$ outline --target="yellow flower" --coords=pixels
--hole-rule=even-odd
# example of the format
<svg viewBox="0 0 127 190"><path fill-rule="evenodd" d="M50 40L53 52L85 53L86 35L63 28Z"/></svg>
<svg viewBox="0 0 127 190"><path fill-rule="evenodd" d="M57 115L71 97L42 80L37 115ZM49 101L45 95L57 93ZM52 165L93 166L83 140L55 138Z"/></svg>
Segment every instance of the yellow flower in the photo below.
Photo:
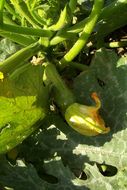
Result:
<svg viewBox="0 0 127 190"><path fill-rule="evenodd" d="M105 127L105 125L104 121L99 114L98 110L100 109L101 105L100 99L99 98L95 92L90 96L94 99L94 100L96 104L95 106L89 106L83 105L76 103L73 104L69 106L66 110L65 114L65 118L67 122L69 125L70 126L81 134L83 135L90 136L95 136L99 134L104 134L109 132L110 130L110 128L109 127Z"/></svg>

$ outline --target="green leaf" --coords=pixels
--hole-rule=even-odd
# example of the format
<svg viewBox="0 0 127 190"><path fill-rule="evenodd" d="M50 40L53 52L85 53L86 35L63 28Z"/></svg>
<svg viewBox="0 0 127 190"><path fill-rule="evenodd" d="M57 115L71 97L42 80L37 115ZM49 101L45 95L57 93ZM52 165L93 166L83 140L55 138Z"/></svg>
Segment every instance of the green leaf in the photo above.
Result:
<svg viewBox="0 0 127 190"><path fill-rule="evenodd" d="M27 165L22 161L24 160L18 159L16 165L13 165L13 166L6 161L5 158L1 158L0 161L0 168L1 166L0 175L0 183L3 188L7 190L7 189L16 190L32 190L30 189L39 190L45 190L43 182L38 176L38 175L35 169L31 164Z"/></svg>
<svg viewBox="0 0 127 190"><path fill-rule="evenodd" d="M113 188L117 182L117 178L122 170L126 169L127 165L126 163L127 155L127 145L126 141L127 135L127 103L126 99L127 95L127 74L126 76L127 68L127 57L119 58L113 51L102 49L97 52L93 60L88 72L84 72L79 75L75 81L75 93L79 102L87 104L91 104L92 102L90 96L92 92L96 91L100 97L102 102L102 106L101 113L107 125L111 128L111 132L108 134L103 136L97 137L91 139L87 139L86 145L81 144L73 151L77 154L80 154L79 148L80 149L84 150L83 156L87 155L90 161L95 162L108 164L114 166L118 169L118 173L114 181L116 181L112 185L112 189L120 189L120 187ZM127 183L123 186L126 187ZM89 145L92 144L92 146Z"/></svg>
<svg viewBox="0 0 127 190"><path fill-rule="evenodd" d="M104 8L100 17L100 20L97 26L98 30L97 35L97 41L104 39L104 37L105 37L112 32L124 26L126 26L127 22L127 1L125 0L116 0L111 3L105 8ZM117 14L117 18L116 20L116 16Z"/></svg>
<svg viewBox="0 0 127 190"><path fill-rule="evenodd" d="M15 71L15 77L14 80L9 77L5 77L3 81L1 79L0 84L0 153L2 153L8 151L21 142L28 136L38 127L39 123L39 121L43 119L45 117L46 113L46 104L48 96L47 95L47 89L43 86L42 77L43 71L42 66L38 66L26 65L25 67L21 68L19 74L16 73L19 71ZM22 68L24 70L21 72Z"/></svg>
<svg viewBox="0 0 127 190"><path fill-rule="evenodd" d="M111 132L112 134L122 130L122 129L126 129L126 108L126 98L125 98L127 94L126 87L127 89L126 81L127 59L126 57L119 58L114 52L109 50L101 49L96 54L93 60L89 70L80 74L75 81L75 93L79 102L83 103L91 104L92 100L90 96L92 92L97 92L100 97L100 99L102 102L102 113L103 117L107 120L106 124L111 128Z"/></svg>
<svg viewBox="0 0 127 190"><path fill-rule="evenodd" d="M45 172L56 177L57 177L58 181L55 185L54 183L51 187L50 186L51 190L59 189L72 190L74 189L75 190L81 189L82 190L87 190L87 189L83 181L84 180L81 180L77 178L76 177L68 167L63 165L61 158L62 157L56 157L53 159L47 160L44 162L44 166Z"/></svg>
<svg viewBox="0 0 127 190"><path fill-rule="evenodd" d="M1 159L0 162L0 168L1 166L0 175L0 182L1 186L7 189L11 188L15 190L32 190L30 189L39 190L54 190L58 189L67 190L78 190L79 188L82 190L87 190L87 188L83 185L83 181L75 177L68 167L65 167L62 162L60 157L56 157L56 158L51 159L44 162L44 170L49 174L57 177L59 181L55 183L50 183L46 181L45 181L38 176L38 174L33 165L29 164L30 165L27 165L20 159L17 160L16 165L12 165L8 163L5 159ZM55 173L53 172L56 171Z"/></svg>

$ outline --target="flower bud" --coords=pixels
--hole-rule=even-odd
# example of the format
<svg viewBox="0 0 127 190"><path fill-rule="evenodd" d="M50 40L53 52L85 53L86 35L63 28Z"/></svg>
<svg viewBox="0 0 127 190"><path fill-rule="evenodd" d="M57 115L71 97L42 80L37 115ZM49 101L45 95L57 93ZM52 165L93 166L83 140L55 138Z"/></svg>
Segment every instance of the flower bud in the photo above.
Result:
<svg viewBox="0 0 127 190"><path fill-rule="evenodd" d="M108 127L106 128L103 120L99 114L98 110L100 109L101 105L100 99L99 98L95 92L90 96L94 99L94 100L96 104L95 106L89 106L83 105L76 103L71 104L66 110L65 114L65 118L67 122L69 125L70 126L78 132L83 135L90 136L95 136L99 134L104 134L109 132L110 130L110 128Z"/></svg>

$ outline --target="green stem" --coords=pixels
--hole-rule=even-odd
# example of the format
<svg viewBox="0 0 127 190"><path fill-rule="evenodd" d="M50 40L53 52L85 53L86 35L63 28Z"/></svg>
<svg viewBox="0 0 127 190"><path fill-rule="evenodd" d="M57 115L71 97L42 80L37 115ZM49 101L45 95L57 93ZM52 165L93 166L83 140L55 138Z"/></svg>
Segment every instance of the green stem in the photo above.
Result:
<svg viewBox="0 0 127 190"><path fill-rule="evenodd" d="M24 46L27 46L31 44L36 42L36 39L34 39L30 37L25 36L18 34L7 32L0 31L0 36L7 38L11 40L12 40L12 41Z"/></svg>
<svg viewBox="0 0 127 190"><path fill-rule="evenodd" d="M81 32L88 21L89 18L86 18L81 21L77 23L73 26L69 27L71 28L63 29L54 36L55 37L51 40L50 45L55 45L65 40L70 39L74 39L76 35L76 34ZM108 24L110 20L111 24L110 25L111 27L111 29L114 24L114 22L112 20L112 14L115 15L117 14L117 12L121 11L127 7L126 5L127 1L125 0L123 0L121 3L121 0L116 0L110 4L104 8L103 8L99 17L99 21L104 20L108 21L106 20L109 19ZM109 29L107 30L108 34L110 32ZM126 10L125 9L124 14L126 14ZM115 25L118 27L118 24ZM100 39L100 36L99 37Z"/></svg>
<svg viewBox="0 0 127 190"><path fill-rule="evenodd" d="M49 39L52 35L52 32L48 30L42 29L37 29L28 27L14 26L16 25L2 24L4 25L0 25L0 30L4 32L9 32L21 34L28 35L36 36L41 37L49 37Z"/></svg>
<svg viewBox="0 0 127 190"><path fill-rule="evenodd" d="M26 61L38 52L42 47L40 44L36 43L35 43L33 44L32 44L18 51L14 54L2 62L0 64L0 71L4 73L5 74L11 73L11 72L15 70L15 67L16 69L18 65L20 65Z"/></svg>
<svg viewBox="0 0 127 190"><path fill-rule="evenodd" d="M72 26L68 29L67 30L66 32L69 33L78 33L82 32L82 31L89 20L89 17L86 18Z"/></svg>
<svg viewBox="0 0 127 190"><path fill-rule="evenodd" d="M127 45L127 40L123 41L113 42L108 43L104 43L104 46L108 48L113 48L126 47Z"/></svg>
<svg viewBox="0 0 127 190"><path fill-rule="evenodd" d="M37 14L37 11L36 13L34 9L35 3L37 1L33 2L33 6L30 7L29 2L26 2L29 12L36 22L41 26L42 26L46 25L46 21L45 23L42 18Z"/></svg>
<svg viewBox="0 0 127 190"><path fill-rule="evenodd" d="M14 9L13 9L11 5L10 7L10 5L6 0L5 2L5 7L8 12L14 17L20 19L19 15L17 14L16 13Z"/></svg>
<svg viewBox="0 0 127 190"><path fill-rule="evenodd" d="M74 62L70 62L69 65L74 68L80 71L84 71L88 70L89 67L86 65L85 65L78 63Z"/></svg>
<svg viewBox="0 0 127 190"><path fill-rule="evenodd" d="M72 13L74 12L76 8L77 0L70 0L69 5L70 8Z"/></svg>
<svg viewBox="0 0 127 190"><path fill-rule="evenodd" d="M38 24L33 18L29 12L26 5L23 1L21 3L20 0L11 0L11 2L20 15L21 17L25 17L28 22L34 27L36 28L40 28L40 26Z"/></svg>
<svg viewBox="0 0 127 190"><path fill-rule="evenodd" d="M64 27L66 27L64 26L68 24L67 18L68 14L68 10L66 9L68 9L68 5L66 4L63 10L62 10L58 20L56 23L57 24L54 24L47 29L54 31L57 31Z"/></svg>
<svg viewBox="0 0 127 190"><path fill-rule="evenodd" d="M5 0L1 0L0 3L0 24L3 24L3 12Z"/></svg>
<svg viewBox="0 0 127 190"><path fill-rule="evenodd" d="M88 21L89 17L87 18L86 18L80 22L78 22L78 23L74 25L69 28L65 29L63 29L59 32L51 39L50 43L51 47L53 45L57 45L59 43L68 39L74 39L77 35L78 34L82 31Z"/></svg>
<svg viewBox="0 0 127 190"><path fill-rule="evenodd" d="M81 32L88 21L89 18L86 18L81 21L77 23L73 26L70 26L72 27L66 29L62 29L61 32L58 32L55 37L51 40L50 44L53 45L55 45L63 41L71 38L71 39L75 38L76 34L80 33ZM102 10L99 17L99 21L104 20L106 20L109 16L111 19L112 12L113 12L115 16L120 9L122 10L125 6L126 8L126 4L125 3L127 2L126 0L122 0L124 1L122 2L119 0L117 1L115 1L108 6L107 6L104 8Z"/></svg>
<svg viewBox="0 0 127 190"><path fill-rule="evenodd" d="M33 10L36 4L36 0L33 0L31 6L32 10Z"/></svg>
<svg viewBox="0 0 127 190"><path fill-rule="evenodd" d="M56 36L52 38L50 42L50 46L52 46L56 45L61 42L65 41L67 39L72 39L73 40L76 36L77 38L77 34L72 32L66 32L66 29L59 31L56 35Z"/></svg>
<svg viewBox="0 0 127 190"><path fill-rule="evenodd" d="M79 53L87 42L88 39L93 30L94 27L97 21L103 5L103 0L95 0L92 11L88 19L88 21L84 28L82 33L78 40L76 42L73 46L60 62L60 66L61 64L62 66L63 67L75 58Z"/></svg>
<svg viewBox="0 0 127 190"><path fill-rule="evenodd" d="M75 98L73 94L68 88L57 71L54 65L50 63L45 63L44 77L43 81L44 79L45 84L47 84L51 83L53 87L53 91L55 98L56 101L58 106L59 106L63 113L64 113L68 106L75 102Z"/></svg>
<svg viewBox="0 0 127 190"><path fill-rule="evenodd" d="M37 39L30 36L26 36L19 34L18 34L11 32L1 31L0 29L0 36L7 38L11 40L12 40L12 41L24 46L27 46L31 44L36 42L37 40ZM8 17L8 14L7 16L5 12L4 15L4 23L12 25L16 25L17 27L17 24L13 21L12 20L12 19Z"/></svg>
<svg viewBox="0 0 127 190"><path fill-rule="evenodd" d="M46 25L46 22L36 13L38 12L35 12L34 10L30 12L32 17L36 20L36 23L37 21L39 25L44 26Z"/></svg>

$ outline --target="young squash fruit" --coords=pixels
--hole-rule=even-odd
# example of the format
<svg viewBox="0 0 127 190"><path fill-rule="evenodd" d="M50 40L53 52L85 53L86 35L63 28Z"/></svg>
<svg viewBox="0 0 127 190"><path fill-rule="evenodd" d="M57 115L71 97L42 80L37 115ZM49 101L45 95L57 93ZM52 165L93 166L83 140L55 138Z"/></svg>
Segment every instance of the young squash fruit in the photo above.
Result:
<svg viewBox="0 0 127 190"><path fill-rule="evenodd" d="M8 152L10 150L20 143L26 138L34 131L38 128L39 124L46 115L46 106L48 98L48 89L44 86L42 81L43 69L41 65L35 66L31 64L25 64L27 65L23 66L13 73L12 72L12 76L8 76L6 77L2 80L0 80L0 154Z"/></svg>
<svg viewBox="0 0 127 190"><path fill-rule="evenodd" d="M101 106L101 102L96 92L92 93L92 95L91 95L94 100L96 104L95 106L89 106L80 104L76 102L76 99L74 95L64 82L53 64L47 62L46 64L45 62L45 67L43 79L47 86L48 82L52 84L52 88L55 100L55 101L69 126L81 134L87 136L95 136L101 134L105 134L109 132L110 128L105 126L105 122L99 114L99 110Z"/></svg>
<svg viewBox="0 0 127 190"><path fill-rule="evenodd" d="M101 116L99 114L99 110L101 106L101 103L99 98L96 92L93 92L91 96L94 100L96 104L97 105L93 106L82 105L78 103L75 103L69 106L66 111L65 114L65 118L68 124L74 129L78 132L83 135L90 136L96 136L96 135L108 133L110 130L110 128L109 127L105 127L105 123Z"/></svg>

